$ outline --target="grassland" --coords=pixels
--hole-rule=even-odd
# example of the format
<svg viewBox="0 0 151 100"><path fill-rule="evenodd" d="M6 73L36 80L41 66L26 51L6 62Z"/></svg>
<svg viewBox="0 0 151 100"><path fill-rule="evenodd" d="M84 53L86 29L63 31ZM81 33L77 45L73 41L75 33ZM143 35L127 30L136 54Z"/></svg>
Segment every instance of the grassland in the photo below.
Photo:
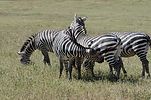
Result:
<svg viewBox="0 0 151 100"><path fill-rule="evenodd" d="M95 69L95 74L101 78L86 80L85 76L82 81L75 78L70 82L63 76L60 80L58 77L59 68L58 62L54 54L50 53L51 62L53 66L50 68L42 63L42 54L38 51L34 52L31 58L35 65L23 66L19 61L19 57L17 54L18 51L27 37L36 32L46 29L62 29L66 27L70 24L73 19L74 13L76 13L81 16L87 16L88 18L86 24L89 34L93 35L100 34L104 34L105 32L118 31L140 31L144 32L149 33L151 32L151 1L149 0L0 0L0 99L3 100L147 100L151 99L151 79L147 79L141 80L140 77L142 68L139 59L136 57L123 59L125 67L128 73L128 77L124 79L121 74L121 80L118 82L110 82L107 77L109 68L107 63L96 64ZM151 55L149 50L148 59L151 63Z"/></svg>

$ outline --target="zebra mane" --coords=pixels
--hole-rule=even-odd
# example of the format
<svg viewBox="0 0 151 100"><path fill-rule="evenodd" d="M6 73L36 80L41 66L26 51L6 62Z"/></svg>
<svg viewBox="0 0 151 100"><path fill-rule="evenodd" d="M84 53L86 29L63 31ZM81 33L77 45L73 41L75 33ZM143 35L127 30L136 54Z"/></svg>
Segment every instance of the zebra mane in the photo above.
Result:
<svg viewBox="0 0 151 100"><path fill-rule="evenodd" d="M70 36L71 41L77 45L78 46L79 46L83 47L81 44L78 43L77 40L74 35L72 29L69 28L71 27L68 27L65 32L66 32L66 34ZM90 41L89 44L89 45L90 46L86 47L83 48L90 49L92 48L90 48L93 42L94 41Z"/></svg>
<svg viewBox="0 0 151 100"><path fill-rule="evenodd" d="M19 52L17 53L19 54L23 53L23 52L26 48L29 43L33 40L38 33L37 33L33 35L32 35L29 37L28 38L24 43Z"/></svg>
<svg viewBox="0 0 151 100"><path fill-rule="evenodd" d="M72 33L76 39L80 36L79 35L83 34L87 34L87 31L85 27L85 23L83 22L85 22L87 17L81 17L76 15L75 14L74 19L70 25L71 26L69 26L72 31Z"/></svg>

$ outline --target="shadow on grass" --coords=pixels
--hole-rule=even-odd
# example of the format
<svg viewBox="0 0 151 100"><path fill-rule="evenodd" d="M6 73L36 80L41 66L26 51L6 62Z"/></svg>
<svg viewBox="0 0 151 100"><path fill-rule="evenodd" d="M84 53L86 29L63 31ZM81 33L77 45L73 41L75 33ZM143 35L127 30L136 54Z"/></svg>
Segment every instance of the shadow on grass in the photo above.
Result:
<svg viewBox="0 0 151 100"><path fill-rule="evenodd" d="M118 81L117 78L114 76L109 75L109 73L105 73L100 71L96 71L98 72L95 72L95 77L94 77L91 75L83 74L82 79L84 81L88 82L103 81L115 82L126 83L130 83L134 84L139 82L139 77L137 76L131 76L133 75L125 77L122 75L120 75L120 79Z"/></svg>

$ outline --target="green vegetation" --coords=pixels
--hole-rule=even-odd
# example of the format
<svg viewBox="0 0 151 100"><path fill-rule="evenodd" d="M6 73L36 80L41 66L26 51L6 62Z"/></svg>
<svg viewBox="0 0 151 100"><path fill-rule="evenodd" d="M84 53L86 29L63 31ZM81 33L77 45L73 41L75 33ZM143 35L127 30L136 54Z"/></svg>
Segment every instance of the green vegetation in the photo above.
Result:
<svg viewBox="0 0 151 100"><path fill-rule="evenodd" d="M126 69L128 73L128 77L124 79L121 74L121 80L118 82L110 82L107 77L109 68L107 62L100 64L96 64L95 69L95 74L101 78L87 80L85 76L82 80L77 80L75 77L71 82L66 79L64 74L61 79L58 78L59 72L58 62L54 54L50 53L51 62L53 66L50 68L42 63L42 55L38 50L33 54L31 58L35 65L23 66L19 61L19 57L17 54L18 51L23 44L27 37L36 32L46 29L62 29L68 26L71 22L75 13L81 16L87 16L88 18L86 24L89 34L93 35L100 34L104 34L105 32L118 31L141 31L149 33L151 32L151 1L149 0L74 0L9 0L0 0L0 99L3 100L147 100L151 99L151 79L147 79L141 80L140 78L142 66L137 57L127 58L124 59L124 64ZM151 55L149 50L148 59L151 63ZM74 71L74 77L76 74Z"/></svg>

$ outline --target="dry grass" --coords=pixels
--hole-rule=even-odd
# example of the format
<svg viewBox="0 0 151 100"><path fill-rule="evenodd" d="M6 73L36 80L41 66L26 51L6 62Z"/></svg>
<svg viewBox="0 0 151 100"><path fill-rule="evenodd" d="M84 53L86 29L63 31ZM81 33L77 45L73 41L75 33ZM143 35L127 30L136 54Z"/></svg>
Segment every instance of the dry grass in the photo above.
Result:
<svg viewBox="0 0 151 100"><path fill-rule="evenodd" d="M17 53L21 46L28 36L29 36L33 33L46 29L62 29L68 26L72 20L75 13L82 16L88 16L88 19L86 23L88 32L92 35L101 34L105 32L118 31L141 31L149 33L151 32L151 16L150 11L151 1L149 0L86 0L76 0L78 1L70 0L6 0L0 0L0 56L0 96L1 100L147 100L151 99L151 79L140 80L141 70L141 64L137 57L129 58L124 59L124 64L126 69L128 73L128 76L125 80L121 75L121 80L118 82L110 82L107 77L109 68L107 63L96 64L95 68L95 72L98 77L94 79L90 78L90 80L83 76L83 80L78 80L75 78L70 82L63 76L60 80L58 77L59 72L58 67L58 62L54 54L50 53L50 57L53 65L52 68L43 65L42 60L42 56L39 51L35 52L32 56L32 60L37 64L27 66L21 65L19 61L19 57ZM151 62L151 55L149 50L148 58Z"/></svg>

